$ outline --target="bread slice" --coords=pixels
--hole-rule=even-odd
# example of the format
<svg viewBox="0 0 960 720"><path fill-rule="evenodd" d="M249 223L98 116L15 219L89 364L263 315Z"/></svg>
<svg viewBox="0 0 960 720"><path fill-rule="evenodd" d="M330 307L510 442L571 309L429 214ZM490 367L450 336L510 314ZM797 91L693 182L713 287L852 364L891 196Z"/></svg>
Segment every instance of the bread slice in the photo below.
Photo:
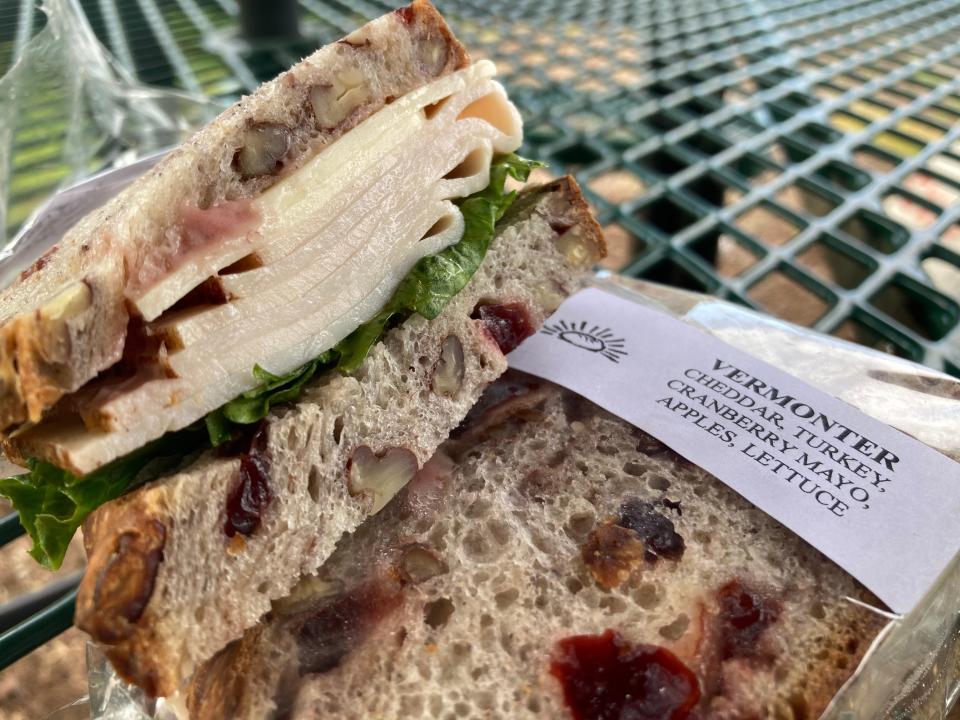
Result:
<svg viewBox="0 0 960 720"><path fill-rule="evenodd" d="M83 527L89 562L77 599L76 623L102 645L120 675L156 696L175 693L194 668L252 625L305 574L313 573L330 555L339 537L378 509L410 479L472 407L486 385L506 370L503 353L537 328L603 252L603 239L573 179L567 178L523 193L500 224L482 267L434 321L414 315L378 342L355 375L332 373L313 384L295 405L273 412L239 458L209 453L186 471L144 487L100 508Z"/></svg>
<svg viewBox="0 0 960 720"><path fill-rule="evenodd" d="M624 718L814 720L849 676L887 619L850 601L877 602L863 587L798 537L709 475L643 432L571 392L513 370L492 386L458 432L384 511L342 541L318 574L307 578L258 625L198 670L185 698L192 718Z"/></svg>
<svg viewBox="0 0 960 720"><path fill-rule="evenodd" d="M319 50L226 111L103 208L83 219L0 296L0 436L11 459L36 457L82 476L164 434L185 427L258 383L249 373L256 362L281 375L312 359L374 314L417 258L452 242L459 215L452 200L483 188L490 153L514 151L520 142L520 119L492 78L492 64L474 63L427 0L418 0ZM322 261L275 249L279 227L300 242L312 231L331 234L297 247L296 253L327 253ZM309 216L286 197L295 190L310 197L325 221ZM373 152L369 142L346 142L362 131L391 146ZM332 316L304 333L300 327L316 312ZM367 286L345 281L347 271L369 274ZM262 334L238 335L235 329L252 328L254 319L264 325ZM403 235L406 244L373 247L393 235ZM410 122L376 122L393 115ZM358 175L333 182L335 172ZM331 297L318 293L321 278ZM291 276L300 283L278 284ZM415 95L423 107L410 106Z"/></svg>

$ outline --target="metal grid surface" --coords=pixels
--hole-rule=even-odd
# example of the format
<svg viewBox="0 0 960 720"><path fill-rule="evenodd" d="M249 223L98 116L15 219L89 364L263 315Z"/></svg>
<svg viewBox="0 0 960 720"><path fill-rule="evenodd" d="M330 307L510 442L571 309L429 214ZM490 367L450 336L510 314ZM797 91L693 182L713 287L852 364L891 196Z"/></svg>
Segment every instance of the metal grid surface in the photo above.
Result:
<svg viewBox="0 0 960 720"><path fill-rule="evenodd" d="M960 226L960 127L960 5L959 1L714 0L607 0L603 2L544 0L468 0L437 3L475 55L492 57L527 122L526 152L551 163L551 172L574 171L590 195L614 249L608 265L627 273L712 292L806 325L960 374ZM80 0L96 35L140 81L230 98L275 74L312 49L394 6L379 0L301 0L303 40L254 48L237 41L237 0ZM58 178L58 169L43 165L51 150L42 125L58 121L32 108L30 133L13 155L15 196L7 223L18 224ZM33 0L9 1L0 10L0 72L44 21ZM922 266L932 260L948 270L937 291Z"/></svg>

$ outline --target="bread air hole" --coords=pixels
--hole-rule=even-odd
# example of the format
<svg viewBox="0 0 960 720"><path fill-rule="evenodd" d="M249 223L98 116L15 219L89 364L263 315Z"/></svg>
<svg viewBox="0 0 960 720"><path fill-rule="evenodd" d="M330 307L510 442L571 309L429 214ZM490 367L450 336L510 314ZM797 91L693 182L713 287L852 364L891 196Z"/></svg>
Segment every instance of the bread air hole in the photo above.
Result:
<svg viewBox="0 0 960 720"><path fill-rule="evenodd" d="M493 709L495 702L495 695L490 691L480 691L474 693L474 701L478 709L488 711ZM473 670L470 676L475 680L480 679L483 675L487 674L487 670L484 666ZM483 716L489 717L489 712Z"/></svg>
<svg viewBox="0 0 960 720"><path fill-rule="evenodd" d="M651 475L647 481L648 486L653 490L658 491L667 491L670 487L670 481L665 477L661 475Z"/></svg>
<svg viewBox="0 0 960 720"><path fill-rule="evenodd" d="M591 513L582 512L584 513L576 513L570 516L568 520L568 525L569 533L576 539L582 539L586 537L593 528L595 523L595 516Z"/></svg>
<svg viewBox="0 0 960 720"><path fill-rule="evenodd" d="M317 466L311 466L308 476L308 492L311 499L314 503L318 503L320 498L320 473Z"/></svg>
<svg viewBox="0 0 960 720"><path fill-rule="evenodd" d="M483 534L476 529L472 529L467 534L463 541L463 547L464 551L468 557L474 560L490 560L495 554L494 549Z"/></svg>
<svg viewBox="0 0 960 720"><path fill-rule="evenodd" d="M702 545L708 545L711 541L711 535L708 533L701 530L695 530L693 533L693 539L698 543Z"/></svg>
<svg viewBox="0 0 960 720"><path fill-rule="evenodd" d="M599 600L599 607L611 614L618 614L626 612L629 606L622 598L615 595L606 595Z"/></svg>
<svg viewBox="0 0 960 720"><path fill-rule="evenodd" d="M602 441L597 443L597 450L601 453L605 455L616 455L620 449L615 445L606 441Z"/></svg>
<svg viewBox="0 0 960 720"><path fill-rule="evenodd" d="M487 527L491 536L495 542L502 546L507 545L511 538L511 533L509 524L499 519L492 519L487 523Z"/></svg>
<svg viewBox="0 0 960 720"><path fill-rule="evenodd" d="M455 611L455 607L452 601L448 598L443 597L428 603L427 603L424 609L424 622L433 629L437 629L443 627L448 621Z"/></svg>
<svg viewBox="0 0 960 720"><path fill-rule="evenodd" d="M423 697L419 695L406 695L401 698L401 715L405 717L411 717L421 715L424 709L423 704Z"/></svg>
<svg viewBox="0 0 960 720"><path fill-rule="evenodd" d="M637 587L634 593L634 600L642 607L646 609L653 609L659 606L661 599L661 595L656 585L649 583L643 583Z"/></svg>
<svg viewBox="0 0 960 720"><path fill-rule="evenodd" d="M515 588L510 588L497 593L494 598L496 605L499 610L504 610L511 606L519 597L519 590Z"/></svg>
<svg viewBox="0 0 960 720"><path fill-rule="evenodd" d="M567 453L565 449L560 449L547 458L546 463L545 463L547 467L554 468L559 466L563 463L567 456Z"/></svg>
<svg viewBox="0 0 960 720"><path fill-rule="evenodd" d="M477 519L484 518L489 514L492 504L490 501L483 498L478 498L467 507L464 514L468 519Z"/></svg>
<svg viewBox="0 0 960 720"><path fill-rule="evenodd" d="M670 623L664 626L660 627L658 631L661 636L670 641L677 641L685 634L690 624L690 619L685 613L681 613Z"/></svg>

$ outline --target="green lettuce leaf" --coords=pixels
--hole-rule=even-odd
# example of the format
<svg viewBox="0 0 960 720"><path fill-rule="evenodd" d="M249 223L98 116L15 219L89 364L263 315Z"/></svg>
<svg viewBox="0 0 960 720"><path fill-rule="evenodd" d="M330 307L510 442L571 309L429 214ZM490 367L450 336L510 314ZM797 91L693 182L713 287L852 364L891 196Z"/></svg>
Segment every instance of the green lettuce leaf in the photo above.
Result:
<svg viewBox="0 0 960 720"><path fill-rule="evenodd" d="M72 536L89 514L102 504L123 494L132 488L150 480L186 461L196 451L206 446L206 434L198 424L180 431L169 433L83 477L79 477L47 462L31 459L27 460L29 473L0 480L0 495L8 497L19 512L21 523L33 541L30 553L39 563L52 570L59 569Z"/></svg>
<svg viewBox="0 0 960 720"><path fill-rule="evenodd" d="M401 282L391 299L381 312L342 341L336 348L341 356L337 368L345 373L355 371L391 321L417 313L428 319L434 319L452 298L463 289L479 267L484 258L494 234L495 225L517 197L517 191L505 191L507 176L523 182L534 168L543 167L542 163L525 159L513 154L495 157L491 165L489 184L484 190L468 197L459 204L465 223L464 234L459 242L434 255L421 259Z"/></svg>
<svg viewBox="0 0 960 720"><path fill-rule="evenodd" d="M237 437L244 427L264 419L273 406L297 399L308 382L332 368L347 373L355 371L386 329L414 313L433 320L456 294L461 291L480 266L494 234L495 225L515 200L517 192L505 190L508 176L524 182L532 169L543 165L512 154L494 157L487 188L459 202L465 223L462 240L436 254L421 259L405 277L383 310L329 351L287 374L275 375L257 365L252 372L260 384L207 415L205 419L184 430L168 434L82 478L43 461L28 460L29 473L0 480L0 494L9 498L20 514L20 521L34 542L30 554L47 568L58 569L74 532L95 508L187 461L195 453Z"/></svg>
<svg viewBox="0 0 960 720"><path fill-rule="evenodd" d="M236 436L239 425L247 425L258 422L267 416L272 406L295 400L300 394L305 384L318 375L336 365L337 351L331 350L285 375L275 375L257 365L253 368L253 376L262 383L237 397L206 416L205 421L211 444L217 446Z"/></svg>

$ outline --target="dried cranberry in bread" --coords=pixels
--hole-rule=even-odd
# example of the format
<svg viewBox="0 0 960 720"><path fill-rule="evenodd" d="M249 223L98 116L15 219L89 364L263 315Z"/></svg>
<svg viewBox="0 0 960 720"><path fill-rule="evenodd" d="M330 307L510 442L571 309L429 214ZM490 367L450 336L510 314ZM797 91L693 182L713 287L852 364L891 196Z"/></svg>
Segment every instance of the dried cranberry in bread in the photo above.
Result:
<svg viewBox="0 0 960 720"><path fill-rule="evenodd" d="M534 330L552 312L604 250L602 237L572 177L522 193L498 228L482 266L467 285L431 322L415 315L385 335L354 375L331 373L314 382L296 404L276 409L244 447L233 447L233 455L209 452L185 471L143 487L98 509L83 528L89 563L77 597L77 624L100 643L119 674L157 696L174 694L198 665L259 620L274 599L284 597L302 574L315 572L343 533L353 531L366 516L379 510L417 471L469 411L485 387L507 368L498 339L511 345Z"/></svg>
<svg viewBox="0 0 960 720"><path fill-rule="evenodd" d="M193 718L543 718L677 720L814 720L847 679L886 620L846 598L877 602L865 589L810 546L721 483L650 436L567 390L512 371L492 386L458 432L381 514L344 539L317 575L306 579L260 623L198 670L186 698Z"/></svg>

